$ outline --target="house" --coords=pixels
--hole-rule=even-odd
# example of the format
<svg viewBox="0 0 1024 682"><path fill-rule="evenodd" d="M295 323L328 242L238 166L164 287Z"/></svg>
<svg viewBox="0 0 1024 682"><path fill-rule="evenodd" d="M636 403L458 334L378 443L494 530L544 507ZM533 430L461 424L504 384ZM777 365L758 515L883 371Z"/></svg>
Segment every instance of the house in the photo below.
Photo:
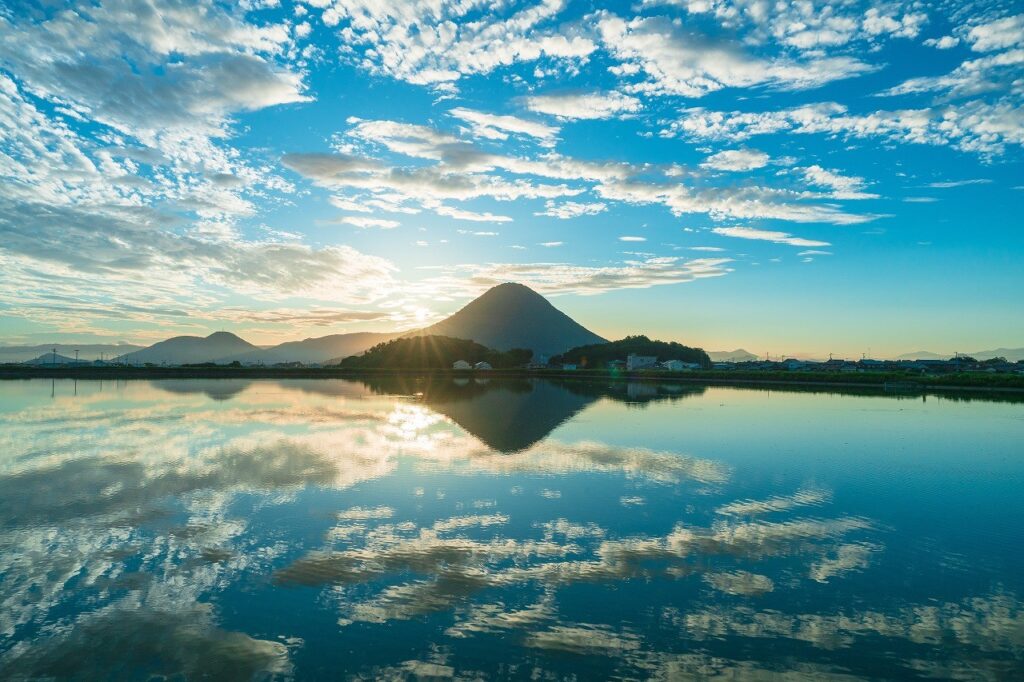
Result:
<svg viewBox="0 0 1024 682"><path fill-rule="evenodd" d="M469 370L473 367L467 362L463 360L458 360L453 363L452 367L456 370Z"/></svg>
<svg viewBox="0 0 1024 682"><path fill-rule="evenodd" d="M627 356L626 367L627 371L634 371L644 369L652 369L657 367L657 357L653 356L642 356L634 354L630 354Z"/></svg>
<svg viewBox="0 0 1024 682"><path fill-rule="evenodd" d="M492 370L493 368L491 364L485 361L481 361L476 363L473 367L476 370Z"/></svg>
<svg viewBox="0 0 1024 682"><path fill-rule="evenodd" d="M806 368L808 363L794 358L790 358L782 361L781 365L785 370L792 371L800 370Z"/></svg>
<svg viewBox="0 0 1024 682"><path fill-rule="evenodd" d="M718 370L732 370L736 368L736 364L731 362L717 362L713 364L713 369Z"/></svg>
<svg viewBox="0 0 1024 682"><path fill-rule="evenodd" d="M577 364L571 363L564 363L562 366L562 370L573 371L577 370Z"/></svg>
<svg viewBox="0 0 1024 682"><path fill-rule="evenodd" d="M701 369L701 365L698 363L688 363L677 359L673 359L661 363L662 368L672 372L691 371Z"/></svg>

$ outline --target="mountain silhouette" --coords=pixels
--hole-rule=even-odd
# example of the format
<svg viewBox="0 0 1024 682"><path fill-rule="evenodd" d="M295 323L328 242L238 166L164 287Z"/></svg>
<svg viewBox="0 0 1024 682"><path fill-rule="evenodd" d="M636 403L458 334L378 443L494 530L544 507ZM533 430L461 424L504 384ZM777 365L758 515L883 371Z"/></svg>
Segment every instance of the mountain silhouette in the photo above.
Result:
<svg viewBox="0 0 1024 682"><path fill-rule="evenodd" d="M1024 360L1024 348L998 348L994 349L959 353L980 360L984 360L999 357L1005 358L1010 362L1016 362ZM955 352L941 353L937 353L924 350L908 353L898 356L896 360L947 360L954 357Z"/></svg>
<svg viewBox="0 0 1024 682"><path fill-rule="evenodd" d="M505 283L492 288L449 317L429 327L413 332L408 335L434 335L471 340L493 349L505 351L515 348L533 349L535 356L557 354L577 346L607 342L603 338L585 328L557 309L545 298L528 287L515 283Z"/></svg>
<svg viewBox="0 0 1024 682"><path fill-rule="evenodd" d="M360 354L376 344L389 341L399 336L399 333L356 332L358 333L337 334L291 342L286 342L270 348L261 349L238 355L221 358L217 362L239 361L246 365L259 363L270 365L277 363L298 362L306 364L334 364L342 358Z"/></svg>
<svg viewBox="0 0 1024 682"><path fill-rule="evenodd" d="M707 351L708 355L713 362L728 361L738 362L749 361L757 361L759 357L741 348L730 351Z"/></svg>
<svg viewBox="0 0 1024 682"><path fill-rule="evenodd" d="M234 356L258 350L258 347L229 332L219 331L206 337L188 336L175 337L159 342L141 350L121 356L118 360L132 364L144 363L163 364L178 364L216 362L228 356Z"/></svg>

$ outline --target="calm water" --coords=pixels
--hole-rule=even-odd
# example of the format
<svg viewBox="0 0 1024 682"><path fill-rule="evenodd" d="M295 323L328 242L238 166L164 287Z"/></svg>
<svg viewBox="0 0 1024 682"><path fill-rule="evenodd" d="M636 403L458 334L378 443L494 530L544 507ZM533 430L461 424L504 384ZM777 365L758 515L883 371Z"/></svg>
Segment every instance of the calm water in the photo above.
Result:
<svg viewBox="0 0 1024 682"><path fill-rule="evenodd" d="M38 380L0 383L0 678L171 679L517 678L794 679L919 678L1024 679L1024 403L622 384L233 381L83 382Z"/></svg>

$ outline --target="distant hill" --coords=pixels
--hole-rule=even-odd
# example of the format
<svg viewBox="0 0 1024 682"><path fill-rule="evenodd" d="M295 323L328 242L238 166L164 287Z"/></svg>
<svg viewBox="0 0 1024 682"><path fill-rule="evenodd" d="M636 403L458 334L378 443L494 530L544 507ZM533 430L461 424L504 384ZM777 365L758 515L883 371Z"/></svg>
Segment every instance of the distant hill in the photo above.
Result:
<svg viewBox="0 0 1024 682"><path fill-rule="evenodd" d="M707 351L708 355L713 362L738 362L755 361L761 358L741 348L731 351Z"/></svg>
<svg viewBox="0 0 1024 682"><path fill-rule="evenodd" d="M55 364L59 365L68 364L75 364L75 359L72 357L68 357L60 354L54 355L52 351L48 353L44 353L37 357L25 362L25 364L34 365L51 365Z"/></svg>
<svg viewBox="0 0 1024 682"><path fill-rule="evenodd" d="M73 359L75 355L75 350L79 350L79 361L86 361L96 360L102 357L108 359L143 349L143 346L131 344L46 344L44 345L0 346L0 363L20 363L33 361L43 355L50 354L52 359L53 349L56 348L58 354Z"/></svg>
<svg viewBox="0 0 1024 682"><path fill-rule="evenodd" d="M969 356L979 360L983 360L998 357L1004 357L1010 362L1016 362L1024 360L1024 348L997 348L997 349L968 352L962 352L959 354ZM946 360L955 356L955 352L943 353L936 353L922 350L897 356L896 360Z"/></svg>
<svg viewBox="0 0 1024 682"><path fill-rule="evenodd" d="M523 284L506 283L492 288L446 319L424 329L407 334L411 336L429 335L472 340L487 347L503 351L515 348L527 348L534 351L535 356L561 353L575 346L605 342L605 339L588 330L557 309L542 296Z"/></svg>
<svg viewBox="0 0 1024 682"><path fill-rule="evenodd" d="M342 367L364 369L450 369L455 361L463 360L472 364L483 361L490 363L494 368L519 366L528 362L532 354L529 350L511 350L504 352L488 348L474 341L434 335L395 339L375 346L361 355L346 358L340 363Z"/></svg>
<svg viewBox="0 0 1024 682"><path fill-rule="evenodd" d="M244 364L259 363L267 365L290 362L300 362L306 364L336 364L346 357L357 355L378 344L399 337L401 333L387 333L359 332L346 334L337 334L297 341L287 342L268 348L218 359L218 362L240 361Z"/></svg>
<svg viewBox="0 0 1024 682"><path fill-rule="evenodd" d="M599 368L604 367L613 360L625 360L629 354L657 357L658 361L677 360L692 363L699 363L704 366L710 365L708 354L701 349L685 346L676 342L653 341L644 335L626 337L617 341L575 347L563 354L551 358L551 362L584 365L589 368Z"/></svg>
<svg viewBox="0 0 1024 682"><path fill-rule="evenodd" d="M121 356L118 360L132 364L148 363L173 365L190 363L221 362L223 358L249 353L260 349L232 333L220 331L206 337L182 336L171 338L138 351Z"/></svg>

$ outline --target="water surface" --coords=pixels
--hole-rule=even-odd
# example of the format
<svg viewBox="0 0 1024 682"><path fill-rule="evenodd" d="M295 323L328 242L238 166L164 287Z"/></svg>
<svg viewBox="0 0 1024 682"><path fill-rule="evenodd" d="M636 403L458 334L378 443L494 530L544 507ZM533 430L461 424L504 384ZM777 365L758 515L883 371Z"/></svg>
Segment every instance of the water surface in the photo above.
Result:
<svg viewBox="0 0 1024 682"><path fill-rule="evenodd" d="M15 679L199 679L492 678L961 679L1024 679L1024 455L1024 404L1010 401L615 383L393 379L372 381L0 381L0 677Z"/></svg>

